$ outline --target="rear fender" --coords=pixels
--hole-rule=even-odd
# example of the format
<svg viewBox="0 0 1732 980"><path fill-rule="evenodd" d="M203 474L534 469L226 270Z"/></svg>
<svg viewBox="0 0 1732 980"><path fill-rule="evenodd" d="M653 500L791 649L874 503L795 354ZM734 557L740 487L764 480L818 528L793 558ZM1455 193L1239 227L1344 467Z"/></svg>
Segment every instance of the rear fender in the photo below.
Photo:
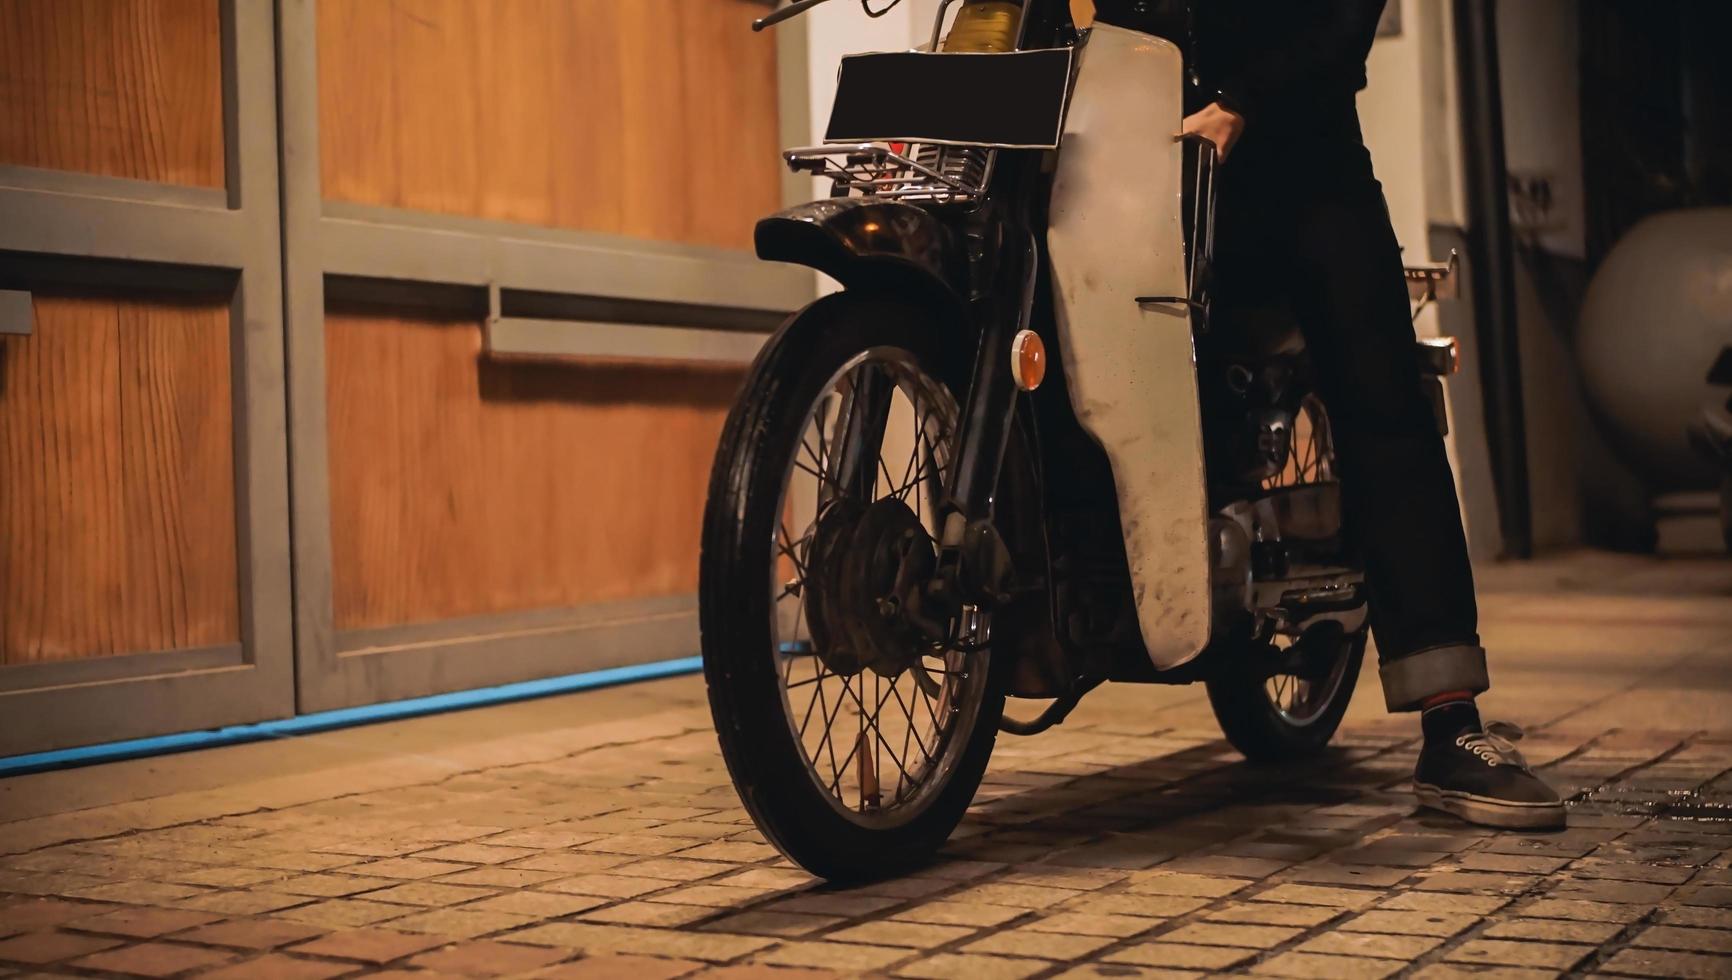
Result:
<svg viewBox="0 0 1732 980"><path fill-rule="evenodd" d="M754 235L756 253L761 259L805 265L831 276L848 289L879 291L937 298L946 306L965 306L966 263L950 229L925 209L903 202L834 198L806 203L759 220Z"/></svg>

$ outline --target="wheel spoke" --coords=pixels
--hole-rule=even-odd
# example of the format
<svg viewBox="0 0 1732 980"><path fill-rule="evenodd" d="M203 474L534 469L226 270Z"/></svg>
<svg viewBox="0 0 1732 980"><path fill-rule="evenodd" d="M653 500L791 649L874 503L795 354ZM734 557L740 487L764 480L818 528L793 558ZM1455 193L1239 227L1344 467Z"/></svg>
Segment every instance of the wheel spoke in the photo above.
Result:
<svg viewBox="0 0 1732 980"><path fill-rule="evenodd" d="M886 353L874 350L838 373L822 396L813 400L793 453L779 521L774 529L771 592L774 648L789 728L815 781L837 808L857 821L903 820L902 814L929 804L926 784L964 744L964 706L985 695L968 663L985 652L860 648L845 655L815 638L849 635L851 644L897 642L884 639L869 640L842 620L806 626L807 613L849 617L824 578L833 558L841 567L858 567L857 557L834 549L851 547L847 524L837 524L841 544L831 545L831 524L820 525L819 516L833 513L846 522L867 507L905 506L922 528L938 511L957 409L954 397L901 352L891 349ZM888 433L876 446L848 444L848 439L875 435L857 414L879 400L880 382L889 386ZM828 558L816 564L816 549L821 540ZM843 478L856 457L860 474ZM913 691L902 690L903 676L908 675ZM885 662L904 665L893 671L882 668ZM899 442L904 432L911 441L905 449Z"/></svg>

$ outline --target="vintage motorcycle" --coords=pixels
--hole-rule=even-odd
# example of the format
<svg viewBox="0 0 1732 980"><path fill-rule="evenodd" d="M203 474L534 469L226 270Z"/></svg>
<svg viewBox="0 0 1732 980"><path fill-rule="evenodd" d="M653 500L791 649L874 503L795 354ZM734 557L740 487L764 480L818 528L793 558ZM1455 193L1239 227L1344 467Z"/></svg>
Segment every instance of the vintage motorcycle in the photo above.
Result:
<svg viewBox="0 0 1732 980"><path fill-rule="evenodd" d="M705 680L723 755L745 806L765 836L792 860L826 879L855 880L897 873L931 856L957 825L981 781L998 732L1031 735L1057 723L1100 682L1204 683L1226 737L1251 760L1291 760L1320 750L1336 731L1359 675L1367 630L1362 568L1344 537L1330 422L1291 318L1225 323L1209 297L1214 147L1177 138L1184 86L1181 48L1157 36L1103 23L1079 32L1064 0L970 0L942 2L930 50L845 58L825 144L786 151L789 166L833 179L833 196L763 218L754 233L758 256L817 268L843 285L786 320L757 358L729 415L714 462L702 534L700 613ZM1030 721L1004 715L1005 698L1055 699ZM1447 373L1453 347L1427 345L1428 372ZM758 21L761 29L824 1L801 0ZM1409 278L1433 291L1442 273L1426 267Z"/></svg>

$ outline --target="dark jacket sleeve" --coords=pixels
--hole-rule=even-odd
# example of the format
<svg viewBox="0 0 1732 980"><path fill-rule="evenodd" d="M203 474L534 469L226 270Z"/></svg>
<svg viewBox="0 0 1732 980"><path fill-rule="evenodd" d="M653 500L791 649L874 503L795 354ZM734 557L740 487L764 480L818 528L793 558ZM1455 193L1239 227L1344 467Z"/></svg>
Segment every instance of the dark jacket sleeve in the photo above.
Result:
<svg viewBox="0 0 1732 980"><path fill-rule="evenodd" d="M1338 81L1355 90L1362 84L1364 68L1386 0L1304 0L1328 8L1313 23L1249 58L1244 51L1235 59L1239 67L1219 82L1220 103L1251 120L1271 98L1301 87L1307 88Z"/></svg>

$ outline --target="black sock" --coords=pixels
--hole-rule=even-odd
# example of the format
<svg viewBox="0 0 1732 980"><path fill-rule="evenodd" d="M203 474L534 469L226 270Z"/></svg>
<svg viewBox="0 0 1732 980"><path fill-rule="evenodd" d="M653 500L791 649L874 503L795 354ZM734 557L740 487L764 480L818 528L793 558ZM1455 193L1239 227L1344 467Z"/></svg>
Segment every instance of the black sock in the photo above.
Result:
<svg viewBox="0 0 1732 980"><path fill-rule="evenodd" d="M1453 739L1464 731L1480 731L1482 725L1475 701L1471 698L1450 701L1425 709L1422 713L1422 730L1427 742Z"/></svg>

